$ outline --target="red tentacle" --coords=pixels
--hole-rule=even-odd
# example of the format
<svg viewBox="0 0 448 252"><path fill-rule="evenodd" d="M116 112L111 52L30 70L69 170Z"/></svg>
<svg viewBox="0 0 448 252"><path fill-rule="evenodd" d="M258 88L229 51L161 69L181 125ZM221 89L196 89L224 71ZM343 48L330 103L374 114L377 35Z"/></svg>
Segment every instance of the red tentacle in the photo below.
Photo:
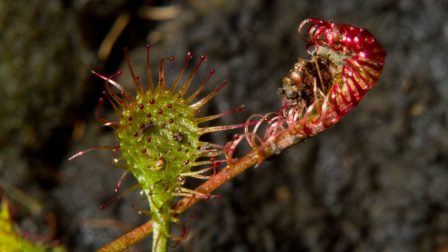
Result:
<svg viewBox="0 0 448 252"><path fill-rule="evenodd" d="M346 57L343 61L344 63L341 74L342 83L336 78L334 79L330 93L334 111L340 118L351 110L375 84L384 65L385 51L369 31L346 24L338 24L313 18L303 21L299 28L302 29L306 24L310 24L305 30L307 46L316 46L316 52L319 53L319 49L325 47L330 49L336 53ZM346 87L342 88L341 84Z"/></svg>

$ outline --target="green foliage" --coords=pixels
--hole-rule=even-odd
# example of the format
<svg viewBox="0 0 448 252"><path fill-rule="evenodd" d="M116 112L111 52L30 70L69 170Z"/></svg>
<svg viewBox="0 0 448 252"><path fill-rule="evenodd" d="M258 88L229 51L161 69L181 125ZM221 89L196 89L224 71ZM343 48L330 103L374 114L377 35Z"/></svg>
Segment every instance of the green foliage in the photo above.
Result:
<svg viewBox="0 0 448 252"><path fill-rule="evenodd" d="M47 246L29 241L21 237L14 229L12 221L9 213L7 201L6 197L3 196L2 201L2 208L0 212L0 251L5 252L47 252L51 251L56 252L62 252L66 250L61 247L56 247L52 248Z"/></svg>

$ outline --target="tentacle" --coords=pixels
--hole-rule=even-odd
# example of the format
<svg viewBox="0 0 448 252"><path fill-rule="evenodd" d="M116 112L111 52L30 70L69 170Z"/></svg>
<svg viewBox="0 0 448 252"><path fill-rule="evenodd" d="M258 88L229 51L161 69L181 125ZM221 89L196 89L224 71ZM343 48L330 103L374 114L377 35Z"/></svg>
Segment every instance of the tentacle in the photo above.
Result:
<svg viewBox="0 0 448 252"><path fill-rule="evenodd" d="M207 56L203 55L201 55L200 60L193 69L188 77L184 82L181 87L178 93L179 95L179 96L183 97L185 95L189 88L191 83L197 72L202 64L207 58Z"/></svg>
<svg viewBox="0 0 448 252"><path fill-rule="evenodd" d="M121 95L122 95L127 99L131 101L135 101L135 98L125 89L119 84L112 79L110 79L114 76L121 75L122 73L123 72L119 71L111 77L107 77L100 74L92 70L91 72L95 75L106 81L108 83L115 87L119 90ZM110 95L112 95L111 92Z"/></svg>
<svg viewBox="0 0 448 252"><path fill-rule="evenodd" d="M189 226L185 226L183 222L180 219L173 216L170 221L181 226L181 233L179 236L175 236L171 235L169 237L170 239L176 241L176 243L172 246L170 244L170 247L174 247L174 248L178 246L179 243L187 238L191 228L191 216L189 217L190 221L188 225Z"/></svg>
<svg viewBox="0 0 448 252"><path fill-rule="evenodd" d="M128 49L126 48L125 47L124 52L126 61L132 78L138 95L142 95L144 92L142 85L139 78L135 73L133 69L131 60L128 54Z"/></svg>
<svg viewBox="0 0 448 252"><path fill-rule="evenodd" d="M103 104L104 104L105 100L104 95L105 97L105 92L103 92L103 97L100 98L97 105L95 112L95 119L104 126L108 126L114 128L116 128L118 124L117 122L110 121L100 116L100 109ZM114 106L114 104L111 105ZM118 112L117 110L116 112ZM115 110L115 107L114 108Z"/></svg>
<svg viewBox="0 0 448 252"><path fill-rule="evenodd" d="M192 108L196 110L198 110L204 105L211 99L217 95L229 82L226 80L224 80L222 84L221 84L210 93L204 97L202 99L191 105L189 106Z"/></svg>
<svg viewBox="0 0 448 252"><path fill-rule="evenodd" d="M215 74L215 69L211 68L213 69L210 69L209 74L206 78L192 94L186 99L187 103L189 103L199 95L205 87L205 86L209 81L211 77Z"/></svg>
<svg viewBox="0 0 448 252"><path fill-rule="evenodd" d="M244 139L244 136L239 134L235 134L233 137L233 139L227 143L226 144L224 149L224 153L226 158L226 162L229 164L233 163L235 160L234 156L233 158L234 151L235 153L236 148L240 142Z"/></svg>
<svg viewBox="0 0 448 252"><path fill-rule="evenodd" d="M124 180L124 179L129 172L128 171L124 171L120 177L120 178L115 188L115 192L117 193L120 192L121 186Z"/></svg>
<svg viewBox="0 0 448 252"><path fill-rule="evenodd" d="M102 209L104 209L115 203L120 199L129 193L130 193L140 188L140 185L138 183L130 187L118 194L117 194L109 200L101 205L99 208Z"/></svg>
<svg viewBox="0 0 448 252"><path fill-rule="evenodd" d="M204 199L221 198L221 195L214 195L206 194L193 190L182 187L177 187L173 195L178 196L184 197L188 197Z"/></svg>
<svg viewBox="0 0 448 252"><path fill-rule="evenodd" d="M214 132L229 130L234 129L241 128L246 126L246 123L242 123L244 124L229 125L219 126L214 126L210 127L200 128L199 133L201 135Z"/></svg>
<svg viewBox="0 0 448 252"><path fill-rule="evenodd" d="M219 164L224 163L226 162L224 161L211 161L212 166L195 171L185 172L186 173L181 173L180 176L186 177L190 177L200 179L209 179L210 177L211 176L216 174L216 170ZM212 175L202 175L205 173L210 171L213 171Z"/></svg>
<svg viewBox="0 0 448 252"><path fill-rule="evenodd" d="M83 155L92 151L99 150L110 150L119 149L119 146L96 146L94 147L93 147L80 151L77 153L68 158L69 162L70 161Z"/></svg>
<svg viewBox="0 0 448 252"><path fill-rule="evenodd" d="M155 91L154 90L154 84L153 79L151 66L150 61L150 53L151 45L148 44L146 47L146 74L148 85L148 90L151 92Z"/></svg>
<svg viewBox="0 0 448 252"><path fill-rule="evenodd" d="M162 58L160 61L159 70L159 76L157 90L165 90L166 81L165 79L165 75L164 64L166 60L168 60L172 62L175 60L175 57L173 56L169 57Z"/></svg>
<svg viewBox="0 0 448 252"><path fill-rule="evenodd" d="M189 64L189 63L193 57L191 52L187 52L184 62L184 63L181 69L176 77L176 78L172 84L170 90L173 94L177 88L177 86L184 73L187 68Z"/></svg>
<svg viewBox="0 0 448 252"><path fill-rule="evenodd" d="M232 114L237 113L244 111L244 105L242 105L238 107L233 109L219 114L203 117L201 117L196 119L195 118L196 122L200 123L209 121L224 117Z"/></svg>

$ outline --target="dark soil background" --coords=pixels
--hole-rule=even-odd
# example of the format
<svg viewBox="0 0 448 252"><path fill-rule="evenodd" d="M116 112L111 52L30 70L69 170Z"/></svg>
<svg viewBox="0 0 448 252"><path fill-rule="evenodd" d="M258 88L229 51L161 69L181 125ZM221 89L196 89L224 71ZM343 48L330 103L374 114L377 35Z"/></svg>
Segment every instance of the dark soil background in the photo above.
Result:
<svg viewBox="0 0 448 252"><path fill-rule="evenodd" d="M120 169L112 165L110 151L96 151L68 163L67 158L78 151L92 146L114 144L113 131L100 127L94 118L94 111L102 90L102 82L91 76L91 68L108 75L124 67L122 48L127 45L139 71L143 70L146 42L153 44L153 66L163 56L176 55L180 60L189 49L197 55L205 53L209 56L208 64L216 68L215 84L229 78L232 83L203 113L214 113L245 104L247 112L227 118L213 125L242 122L250 114L277 110L280 102L274 91L298 57L306 57L304 43L295 31L304 18L315 17L365 27L373 33L386 49L388 54L382 76L373 90L367 94L359 106L334 127L308 141L286 151L274 159L239 176L218 191L224 198L200 203L183 215L184 221L191 224L190 236L172 251L444 251L448 251L448 101L448 1L415 0L339 1L198 0L180 1L2 0L0 6L0 184L12 200L16 223L23 232L44 235L52 232L71 251L92 251L147 220L132 208L132 204L144 208L146 203L134 192L103 210L98 208L114 196L113 189L121 174ZM112 52L104 59L97 58L98 49L115 20L127 12L131 20L115 43ZM137 246L132 251L149 251L150 239ZM222 143L232 135L214 134L212 141ZM164 7L173 12L160 16L161 10L153 7ZM111 108L104 106L106 116L113 117ZM123 187L131 186L135 182L130 176ZM157 12L141 14L148 9ZM130 83L124 76L122 83Z"/></svg>

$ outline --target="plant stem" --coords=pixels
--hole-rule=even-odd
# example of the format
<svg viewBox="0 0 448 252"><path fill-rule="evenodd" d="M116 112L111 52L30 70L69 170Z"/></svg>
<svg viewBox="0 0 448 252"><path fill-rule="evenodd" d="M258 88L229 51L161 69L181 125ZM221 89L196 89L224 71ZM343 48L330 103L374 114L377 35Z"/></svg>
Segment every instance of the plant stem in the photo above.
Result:
<svg viewBox="0 0 448 252"><path fill-rule="evenodd" d="M144 239L145 238L150 234L151 234L153 227L153 225L152 221L149 221L144 224L119 237L119 238L97 250L97 252L114 252L123 251L128 248Z"/></svg>
<svg viewBox="0 0 448 252"><path fill-rule="evenodd" d="M275 154L304 140L304 138L297 135L292 132L285 130L268 144L250 152L235 162L227 165L227 166L198 187L194 190L205 194L209 194L229 180L252 166L262 163L265 159ZM115 252L122 251L141 241L144 238L151 234L153 226L153 222L151 220L123 235L110 243L96 251L99 252ZM175 205L174 209L177 213L181 213L202 199L193 197L184 197Z"/></svg>
<svg viewBox="0 0 448 252"><path fill-rule="evenodd" d="M159 222L153 221L153 242L152 251L155 252L167 252L168 238L165 234L167 230L164 229L169 228L169 222Z"/></svg>

